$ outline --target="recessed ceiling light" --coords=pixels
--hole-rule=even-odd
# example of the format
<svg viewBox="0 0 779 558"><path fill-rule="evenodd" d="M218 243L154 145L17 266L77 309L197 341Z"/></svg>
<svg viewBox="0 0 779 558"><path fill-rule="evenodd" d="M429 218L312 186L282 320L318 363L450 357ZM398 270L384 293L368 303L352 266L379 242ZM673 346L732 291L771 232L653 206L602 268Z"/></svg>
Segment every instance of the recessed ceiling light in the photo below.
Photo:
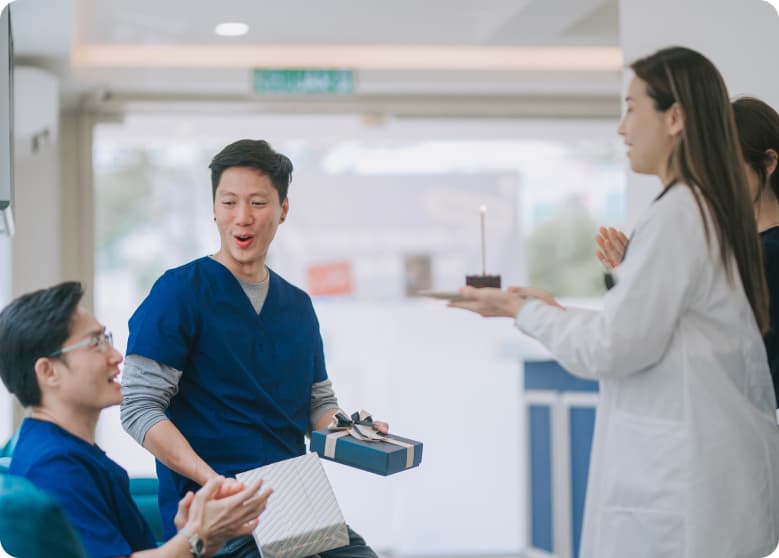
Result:
<svg viewBox="0 0 779 558"><path fill-rule="evenodd" d="M240 22L225 22L217 25L214 30L215 33L220 36L226 36L230 37L243 36L248 32L249 28L247 24Z"/></svg>

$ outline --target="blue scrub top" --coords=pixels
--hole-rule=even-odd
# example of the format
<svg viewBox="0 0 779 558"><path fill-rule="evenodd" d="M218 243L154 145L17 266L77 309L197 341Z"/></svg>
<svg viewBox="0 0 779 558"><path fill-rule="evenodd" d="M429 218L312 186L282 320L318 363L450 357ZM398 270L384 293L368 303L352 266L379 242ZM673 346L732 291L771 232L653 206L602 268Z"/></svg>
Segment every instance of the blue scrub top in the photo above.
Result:
<svg viewBox="0 0 779 558"><path fill-rule="evenodd" d="M309 296L270 270L268 295L258 316L237 279L227 268L212 258L205 257L168 271L159 278L130 320L127 353L142 356L182 371L178 394L174 396L166 413L197 453L218 473L226 476L306 453L304 437L308 429L312 384L327 379L319 325ZM198 485L156 462L160 485L160 505L165 536L175 534L172 522L179 499L189 490L196 490Z"/></svg>
<svg viewBox="0 0 779 558"><path fill-rule="evenodd" d="M9 472L27 478L35 485L55 498L78 533L89 556L93 558L105 558L129 555L134 552L157 547L154 536L131 497L128 474L98 447L66 431L52 422L26 418L23 422Z"/></svg>

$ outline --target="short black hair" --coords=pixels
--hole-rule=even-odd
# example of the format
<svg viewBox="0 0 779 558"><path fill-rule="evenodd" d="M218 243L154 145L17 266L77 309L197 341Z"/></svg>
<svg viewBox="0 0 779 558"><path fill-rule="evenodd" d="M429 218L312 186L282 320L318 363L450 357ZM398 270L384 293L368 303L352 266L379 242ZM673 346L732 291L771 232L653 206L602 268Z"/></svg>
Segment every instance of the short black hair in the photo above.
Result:
<svg viewBox="0 0 779 558"><path fill-rule="evenodd" d="M253 168L268 176L282 203L286 199L293 169L292 161L286 156L273 150L269 143L264 140L241 139L228 145L214 156L210 164L212 183L212 200L215 200L215 194L223 171L231 167L248 167Z"/></svg>
<svg viewBox="0 0 779 558"><path fill-rule="evenodd" d="M12 301L0 314L0 376L8 391L15 395L23 406L39 405L41 401L41 393L34 368L37 359L47 356L60 349L70 335L73 319L84 292L80 282L64 282L55 286L25 294Z"/></svg>

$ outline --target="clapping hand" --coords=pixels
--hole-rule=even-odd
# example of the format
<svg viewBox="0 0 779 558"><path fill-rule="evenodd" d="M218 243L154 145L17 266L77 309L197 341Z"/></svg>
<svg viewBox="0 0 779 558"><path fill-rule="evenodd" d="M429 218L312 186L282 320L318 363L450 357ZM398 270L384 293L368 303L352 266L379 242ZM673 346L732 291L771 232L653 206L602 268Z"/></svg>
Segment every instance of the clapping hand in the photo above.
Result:
<svg viewBox="0 0 779 558"><path fill-rule="evenodd" d="M259 492L263 480L247 485L236 480L218 476L212 478L196 493L189 491L179 503L174 523L179 530L186 527L188 531L198 534L210 550L216 550L229 539L250 534L258 524L260 515L265 509L272 490Z"/></svg>

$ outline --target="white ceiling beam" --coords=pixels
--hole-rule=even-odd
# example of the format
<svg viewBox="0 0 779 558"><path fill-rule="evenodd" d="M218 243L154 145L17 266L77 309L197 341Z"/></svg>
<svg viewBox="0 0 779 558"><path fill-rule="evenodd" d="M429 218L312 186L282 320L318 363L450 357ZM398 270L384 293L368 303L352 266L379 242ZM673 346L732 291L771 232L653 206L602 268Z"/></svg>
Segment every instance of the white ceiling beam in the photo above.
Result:
<svg viewBox="0 0 779 558"><path fill-rule="evenodd" d="M168 116L174 113L206 115L205 114L363 114L413 118L461 118L610 120L616 122L619 118L621 102L618 94L608 95L400 95L303 96L253 97L233 95L169 94L147 94L114 92L108 100L93 95L84 97L81 108L104 118L112 119L128 112L135 114L164 114Z"/></svg>
<svg viewBox="0 0 779 558"><path fill-rule="evenodd" d="M93 67L202 68L320 68L441 70L574 71L618 71L623 63L621 50L617 47L509 47L337 45L247 45L225 46L203 45L146 45L76 44L71 51L71 64L75 67Z"/></svg>

